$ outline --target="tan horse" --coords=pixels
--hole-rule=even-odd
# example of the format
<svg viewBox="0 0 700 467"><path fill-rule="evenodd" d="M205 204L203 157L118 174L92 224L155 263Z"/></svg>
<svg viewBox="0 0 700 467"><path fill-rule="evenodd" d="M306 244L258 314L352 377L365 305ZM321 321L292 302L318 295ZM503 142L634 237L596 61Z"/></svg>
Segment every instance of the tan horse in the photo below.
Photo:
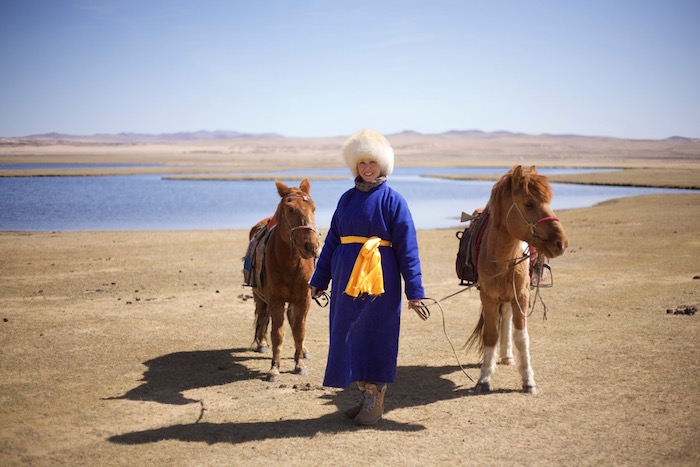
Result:
<svg viewBox="0 0 700 467"><path fill-rule="evenodd" d="M275 183L281 199L274 216L270 219L265 219L252 228L250 233L251 239L259 229L268 225L272 229L264 249L264 269L263 280L252 288L255 303L256 327L255 340L259 351L263 351L267 344L266 338L268 323L272 322L271 338L273 350L271 367L267 376L267 381L278 381L280 373L280 354L285 332L284 328L285 306L287 317L291 327L295 343L295 374L307 375L307 371L304 365L305 349L304 344L307 316L311 300L308 282L312 275L319 246L319 234L315 227L315 203L309 195L311 186L305 178L298 187L288 187L276 179Z"/></svg>
<svg viewBox="0 0 700 467"><path fill-rule="evenodd" d="M489 393L491 379L499 356L496 347L501 333L501 364L512 364L511 337L519 353L519 368L525 392L536 394L537 390L530 358L527 324L527 311L529 303L530 283L527 259L524 255L523 242L532 246L542 255L552 258L562 255L568 246L568 239L561 224L550 207L550 203L553 193L546 177L538 174L534 165L529 170L516 165L494 185L489 202L484 213L488 218L479 251L478 271L481 306L481 317L467 343L468 349L478 341L483 359L480 376L475 388L477 392Z"/></svg>

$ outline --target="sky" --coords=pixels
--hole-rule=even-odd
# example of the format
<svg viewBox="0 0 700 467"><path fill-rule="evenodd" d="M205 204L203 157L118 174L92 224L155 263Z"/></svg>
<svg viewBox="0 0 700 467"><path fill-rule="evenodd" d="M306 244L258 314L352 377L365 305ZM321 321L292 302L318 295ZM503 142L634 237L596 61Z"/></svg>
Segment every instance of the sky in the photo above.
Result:
<svg viewBox="0 0 700 467"><path fill-rule="evenodd" d="M530 134L571 134L639 139L660 139L676 136L700 138L700 0L430 0L423 1L221 0L1 0L0 11L0 136L11 137L54 132L78 135L228 130L249 133L276 133L292 137L345 136L365 127L389 134L409 130L430 134L456 130L509 131Z"/></svg>

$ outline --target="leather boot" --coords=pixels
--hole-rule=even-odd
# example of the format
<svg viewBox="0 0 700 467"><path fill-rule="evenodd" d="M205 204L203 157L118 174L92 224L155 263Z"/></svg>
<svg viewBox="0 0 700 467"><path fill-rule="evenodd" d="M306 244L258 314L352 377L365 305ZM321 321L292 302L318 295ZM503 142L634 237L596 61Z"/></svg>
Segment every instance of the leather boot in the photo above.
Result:
<svg viewBox="0 0 700 467"><path fill-rule="evenodd" d="M376 384L372 383L366 383L365 388L365 396L362 408L354 420L358 425L371 425L376 423L382 418L383 412L383 403L385 394L388 386L384 383L381 388L378 389Z"/></svg>
<svg viewBox="0 0 700 467"><path fill-rule="evenodd" d="M365 389L366 381L357 381L357 385L360 391L360 394L356 403L356 404L347 409L345 413L349 418L354 419L358 415L362 408L364 404L365 398Z"/></svg>

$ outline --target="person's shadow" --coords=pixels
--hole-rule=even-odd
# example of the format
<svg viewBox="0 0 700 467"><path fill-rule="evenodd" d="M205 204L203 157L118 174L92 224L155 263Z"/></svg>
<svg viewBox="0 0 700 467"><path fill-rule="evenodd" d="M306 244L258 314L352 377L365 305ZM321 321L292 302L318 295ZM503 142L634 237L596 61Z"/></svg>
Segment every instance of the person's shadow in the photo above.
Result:
<svg viewBox="0 0 700 467"><path fill-rule="evenodd" d="M263 379L264 375L239 363L246 360L265 357L251 356L249 349L238 349L179 352L152 359L144 363L148 368L143 377L143 384L119 396L105 399L147 400L167 404L189 404L202 402L184 397L182 392L190 389L222 385L250 379ZM358 429L340 410L352 405L357 394L357 390L345 390L319 396L329 404L335 405L338 410L319 418L307 419L293 419L270 422L222 423L195 422L112 436L107 440L120 444L143 444L169 439L186 441L239 443L258 440L292 437L312 437L320 433L334 433ZM439 401L474 395L472 384L463 374L464 386L458 386L444 376L460 370L458 366L427 367L423 366L402 366L398 368L397 383L390 386L390 396L385 405L385 414L396 409L426 405ZM397 422L386 418L372 428L383 431L419 431L425 429L423 425Z"/></svg>

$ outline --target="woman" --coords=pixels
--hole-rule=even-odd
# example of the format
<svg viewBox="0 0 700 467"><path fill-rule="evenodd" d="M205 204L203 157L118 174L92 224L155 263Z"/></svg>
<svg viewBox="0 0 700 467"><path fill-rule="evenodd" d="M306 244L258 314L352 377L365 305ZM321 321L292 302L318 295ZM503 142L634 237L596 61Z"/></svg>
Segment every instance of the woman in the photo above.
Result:
<svg viewBox="0 0 700 467"><path fill-rule="evenodd" d="M389 142L379 133L365 129L349 137L343 148L344 159L355 178L355 187L344 193L339 200L327 237L310 284L312 297L319 297L333 279L333 291L330 301L330 343L324 386L344 388L356 381L361 394L357 404L344 412L358 424L367 425L376 423L383 416L383 402L388 383L393 383L396 377L401 307L401 275L404 279L406 296L409 300L409 309L419 305L424 294L415 228L407 203L402 196L387 185L386 180L393 170L394 154Z"/></svg>

